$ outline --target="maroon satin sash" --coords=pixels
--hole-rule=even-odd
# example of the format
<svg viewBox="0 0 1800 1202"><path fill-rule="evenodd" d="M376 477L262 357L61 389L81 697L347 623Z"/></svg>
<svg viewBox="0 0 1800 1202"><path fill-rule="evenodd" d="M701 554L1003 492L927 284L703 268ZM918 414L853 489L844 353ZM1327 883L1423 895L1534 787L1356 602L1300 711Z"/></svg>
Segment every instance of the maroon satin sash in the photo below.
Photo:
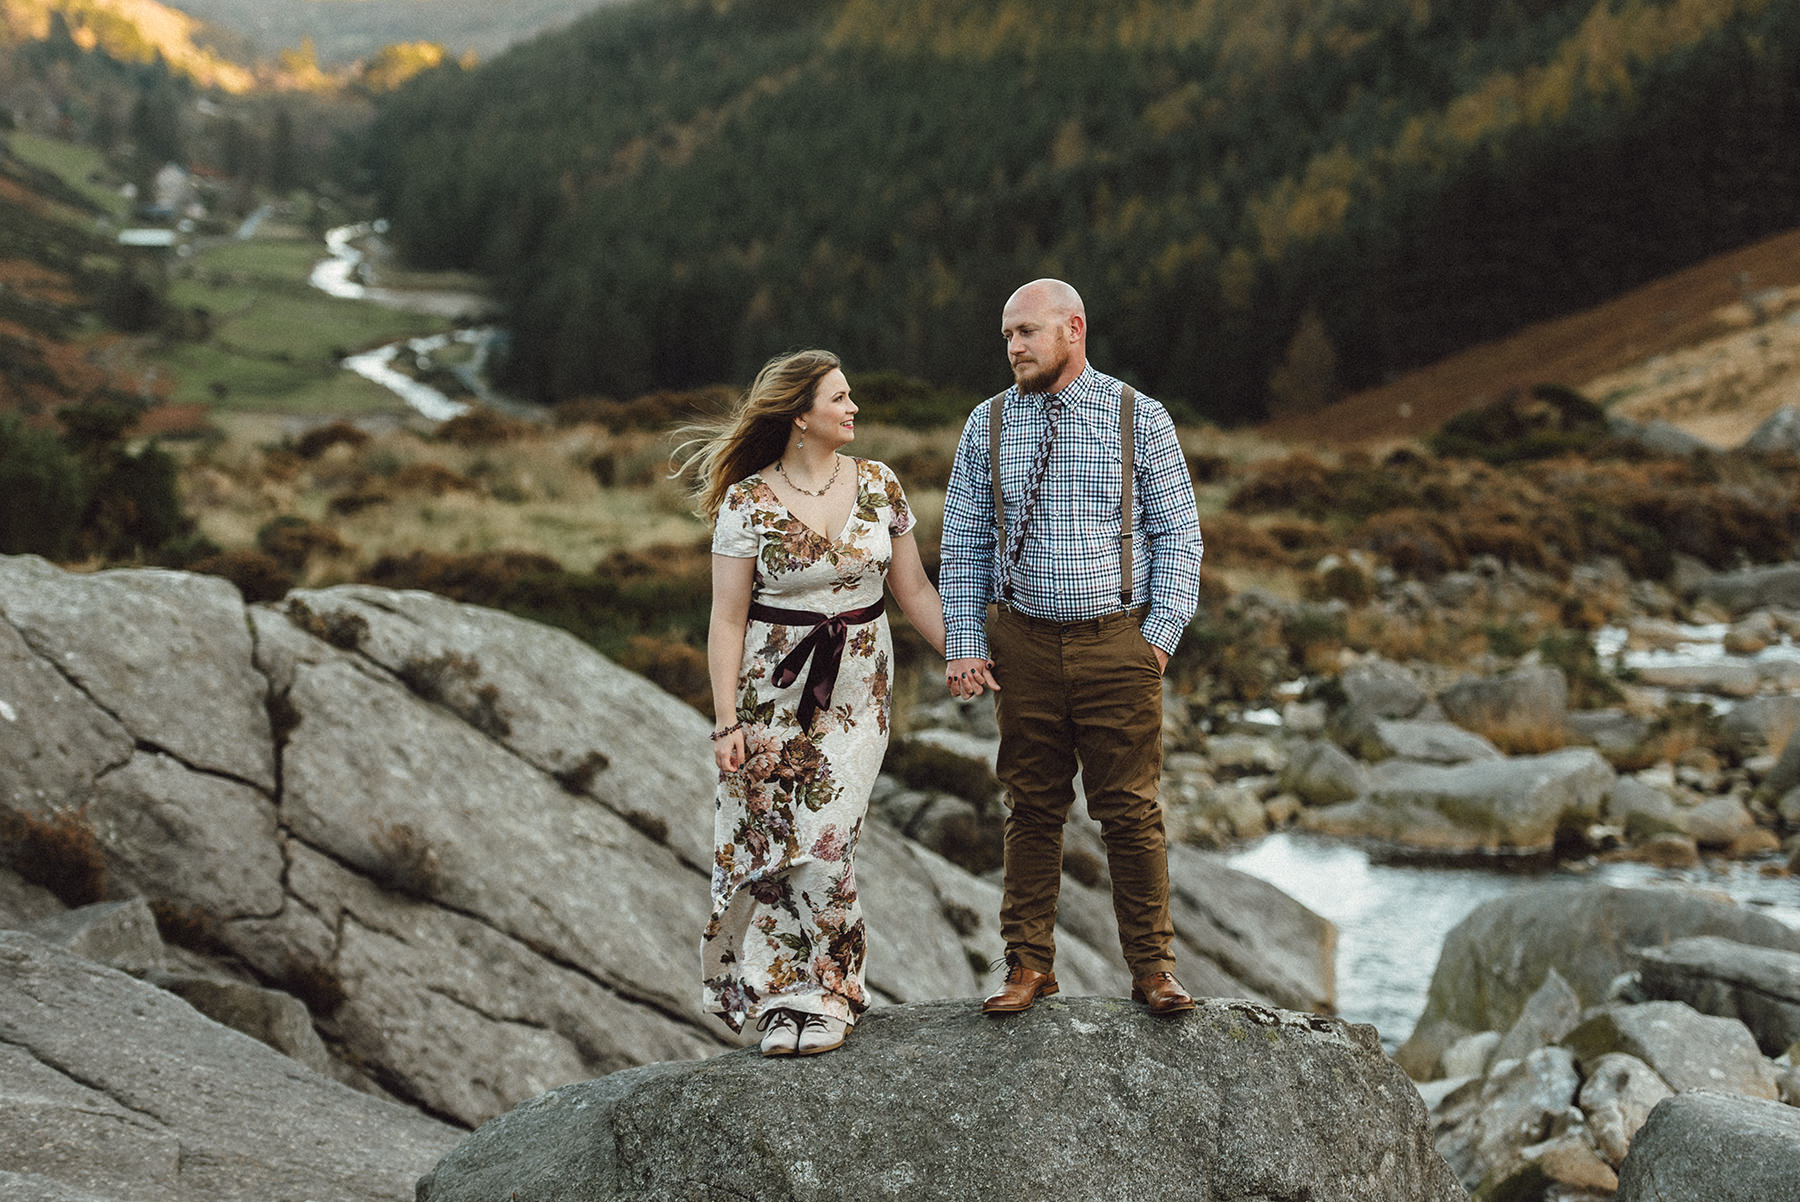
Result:
<svg viewBox="0 0 1800 1202"><path fill-rule="evenodd" d="M773 682L777 688L787 688L798 678L800 666L811 659L798 713L801 730L810 732L813 719L820 709L828 709L846 644L847 627L871 622L885 612L884 597L868 606L834 615L774 607L752 600L748 614L751 619L788 626L812 626L811 631L777 665Z"/></svg>

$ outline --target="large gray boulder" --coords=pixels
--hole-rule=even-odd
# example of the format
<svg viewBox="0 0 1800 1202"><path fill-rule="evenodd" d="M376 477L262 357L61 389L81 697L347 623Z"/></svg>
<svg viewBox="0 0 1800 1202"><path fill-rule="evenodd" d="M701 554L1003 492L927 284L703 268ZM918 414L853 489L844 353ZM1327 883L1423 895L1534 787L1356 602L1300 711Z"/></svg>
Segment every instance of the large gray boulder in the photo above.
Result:
<svg viewBox="0 0 1800 1202"><path fill-rule="evenodd" d="M1588 1130L1599 1153L1616 1169L1628 1153L1630 1143L1657 1104L1673 1093L1666 1082L1649 1066L1635 1057L1622 1053L1610 1053L1594 1058L1584 1065L1585 1075L1578 1098Z"/></svg>
<svg viewBox="0 0 1800 1202"><path fill-rule="evenodd" d="M1616 1052L1631 1056L1650 1066L1675 1091L1705 1088L1770 1099L1777 1098L1775 1073L1746 1028L1735 1020L1705 1015L1680 1002L1660 1001L1631 1005L1617 1004L1596 1008L1563 1042L1586 1063Z"/></svg>
<svg viewBox="0 0 1800 1202"><path fill-rule="evenodd" d="M1446 1202L1467 1197L1431 1144L1418 1094L1382 1052L1374 1029L1232 1001L1209 1001L1187 1016L1161 1020L1122 1000L1058 997L1012 1019L988 1019L966 1002L923 1003L871 1011L842 1049L822 1057L768 1060L747 1049L696 1064L647 1066L550 1092L481 1127L419 1183L418 1202L593 1202L615 1198L795 1200L865 1198L972 1200L1028 1197L1103 1201L1164 1196L1294 1202Z"/></svg>
<svg viewBox="0 0 1800 1202"><path fill-rule="evenodd" d="M1526 664L1497 677L1466 677L1439 693L1437 702L1451 722L1484 733L1499 731L1561 733L1567 712L1568 684L1561 670L1545 664Z"/></svg>
<svg viewBox="0 0 1800 1202"><path fill-rule="evenodd" d="M1451 854L1543 853L1553 850L1560 832L1581 828L1596 818L1617 774L1594 749L1580 746L1540 755L1476 761L1448 766L1389 760L1373 768L1366 793L1351 802L1303 811L1298 822L1306 829L1339 836L1370 837Z"/></svg>
<svg viewBox="0 0 1800 1202"><path fill-rule="evenodd" d="M402 1202L413 1197L414 1179L460 1140L464 1132L403 1107L351 1090L200 1014L177 996L18 932L0 933L0 1198L81 1199L90 1202L267 1202L271 1199L332 1199L336 1202Z"/></svg>
<svg viewBox="0 0 1800 1202"><path fill-rule="evenodd" d="M215 577L149 569L79 574L65 572L36 557L0 557L0 611L22 641L97 706L131 732L137 744L192 767L269 791L275 784L274 753L266 704L267 682L254 668L241 597L232 585Z"/></svg>
<svg viewBox="0 0 1800 1202"><path fill-rule="evenodd" d="M1772 1202L1795 1197L1800 1175L1800 1110L1769 1101L1705 1092L1691 1092L1671 1097L1659 1103L1637 1134L1620 1170L1616 1202Z"/></svg>
<svg viewBox="0 0 1800 1202"><path fill-rule="evenodd" d="M0 558L0 802L23 821L76 817L95 836L110 898L139 898L263 984L304 999L329 1050L398 1097L471 1127L546 1089L652 1061L703 1058L738 1042L700 1006L695 947L707 913L713 787L706 718L560 630L427 594L355 586L297 593L278 606L247 606L223 581L163 571L65 573L36 558ZM870 942L869 989L878 1003L980 995L999 950L997 891L872 818L865 828L858 861ZM1195 986L1310 1009L1331 1007L1331 926L1271 889L1243 919L1240 874L1208 865L1189 872L1178 921L1196 933L1180 952ZM1058 969L1070 990L1123 993L1127 987L1109 914L1091 943L1064 925ZM38 898L6 887L0 907L34 919Z"/></svg>
<svg viewBox="0 0 1800 1202"><path fill-rule="evenodd" d="M1637 968L1639 951L1691 936L1714 935L1756 946L1800 952L1800 931L1755 910L1679 888L1624 889L1569 881L1515 892L1477 907L1445 937L1422 1015L1395 1057L1414 1079L1432 1079L1443 1051L1470 1033L1509 1029L1553 967L1585 1006L1604 1002L1615 979Z"/></svg>
<svg viewBox="0 0 1800 1202"><path fill-rule="evenodd" d="M1775 1058L1800 1042L1800 952L1746 945L1715 937L1677 940L1666 947L1644 949L1640 954L1642 991L1649 997L1683 1002L1702 1013L1738 1020L1748 1028L1765 1054Z"/></svg>
<svg viewBox="0 0 1800 1202"><path fill-rule="evenodd" d="M1734 615L1772 606L1800 610L1800 562L1754 567L1710 575L1698 580L1692 590L1695 599L1716 603Z"/></svg>

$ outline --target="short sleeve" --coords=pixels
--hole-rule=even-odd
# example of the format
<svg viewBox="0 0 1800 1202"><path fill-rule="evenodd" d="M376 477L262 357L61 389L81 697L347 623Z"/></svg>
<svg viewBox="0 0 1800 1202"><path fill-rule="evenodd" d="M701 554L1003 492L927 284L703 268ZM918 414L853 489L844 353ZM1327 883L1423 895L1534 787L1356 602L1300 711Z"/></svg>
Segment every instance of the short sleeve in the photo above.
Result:
<svg viewBox="0 0 1800 1202"><path fill-rule="evenodd" d="M758 553L758 536L751 523L753 508L748 490L741 483L730 487L716 516L711 550L716 554L734 558L754 558Z"/></svg>
<svg viewBox="0 0 1800 1202"><path fill-rule="evenodd" d="M888 530L891 537L899 537L911 531L916 523L897 475L886 464L880 464L880 471L889 510Z"/></svg>

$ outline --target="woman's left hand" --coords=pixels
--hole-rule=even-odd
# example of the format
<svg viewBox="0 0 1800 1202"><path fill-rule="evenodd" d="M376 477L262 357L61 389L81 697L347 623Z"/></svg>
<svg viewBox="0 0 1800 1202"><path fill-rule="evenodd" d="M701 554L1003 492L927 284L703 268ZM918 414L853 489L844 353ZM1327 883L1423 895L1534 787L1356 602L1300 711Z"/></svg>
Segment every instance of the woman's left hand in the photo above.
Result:
<svg viewBox="0 0 1800 1202"><path fill-rule="evenodd" d="M741 728L715 741L713 745L715 761L720 770L721 778L740 769L746 760L746 748L744 732Z"/></svg>

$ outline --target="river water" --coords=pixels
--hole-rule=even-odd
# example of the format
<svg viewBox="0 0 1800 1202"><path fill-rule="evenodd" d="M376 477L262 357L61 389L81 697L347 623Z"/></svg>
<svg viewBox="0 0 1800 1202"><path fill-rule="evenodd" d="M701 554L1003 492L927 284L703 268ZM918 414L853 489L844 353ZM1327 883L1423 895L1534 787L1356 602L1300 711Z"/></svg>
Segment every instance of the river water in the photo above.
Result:
<svg viewBox="0 0 1800 1202"><path fill-rule="evenodd" d="M392 366L396 358L407 351L427 359L454 343L473 347L473 359L455 369L464 386L486 404L511 411L517 408L487 388L484 377L486 359L500 331L494 326L476 323L447 333L404 340L345 357L343 367L389 390L422 416L434 421L443 421L469 411L470 403L453 398ZM378 220L337 227L325 233L328 256L314 266L308 282L332 296L369 302L390 308L442 317L451 322L491 310L491 302L479 294L458 290L382 288L364 282L368 261L361 244L382 237L387 223Z"/></svg>
<svg viewBox="0 0 1800 1202"><path fill-rule="evenodd" d="M1660 869L1641 864L1611 863L1535 872L1381 863L1359 844L1302 833L1284 832L1265 837L1230 854L1226 861L1234 868L1270 882L1338 927L1337 974L1339 1014L1348 1020L1373 1024L1390 1050L1406 1039L1422 1012L1429 983L1444 936L1478 905L1517 890L1539 887L1552 879L1579 879L1623 887L1699 889L1725 895L1800 928L1800 879L1762 875L1760 863L1723 862L1686 869Z"/></svg>

